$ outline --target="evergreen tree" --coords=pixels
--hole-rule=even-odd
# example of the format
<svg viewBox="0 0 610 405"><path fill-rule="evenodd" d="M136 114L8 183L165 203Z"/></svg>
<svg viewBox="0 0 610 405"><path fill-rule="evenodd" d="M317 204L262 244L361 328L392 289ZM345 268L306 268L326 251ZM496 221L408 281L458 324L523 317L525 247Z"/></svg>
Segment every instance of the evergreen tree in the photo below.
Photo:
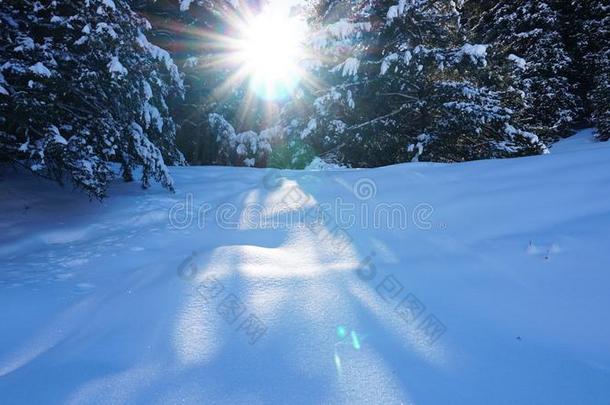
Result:
<svg viewBox="0 0 610 405"><path fill-rule="evenodd" d="M224 23L222 16L227 14L232 6L225 0L200 0L196 1L182 0L139 0L135 6L154 25L150 36L152 42L169 51L183 73L185 85L185 97L181 100L176 100L175 113L178 124L177 133L177 145L191 164L205 164L216 163L219 153L216 135L212 133L208 120L208 114L215 111L218 107L212 93L230 74L226 69L213 63L214 55L219 49L211 44L213 40L209 33L222 32Z"/></svg>
<svg viewBox="0 0 610 405"><path fill-rule="evenodd" d="M458 161L494 157L514 156L542 152L547 149L534 134L517 128L512 122L512 111L502 105L503 91L483 85L487 74L486 45L471 45L465 40L460 22L460 13L453 0L436 0L384 1L353 1L347 9L347 15L332 22L328 21L329 12L341 2L327 2L316 10L320 30L313 40L321 60L316 64L329 73L317 75L330 85L327 90L314 90L300 102L291 107L291 111L301 111L300 136L309 141L318 151L333 151L343 162L358 166L376 166L413 160Z"/></svg>
<svg viewBox="0 0 610 405"><path fill-rule="evenodd" d="M551 142L561 136L566 136L575 123L582 115L581 99L577 96L577 87L570 78L573 74L574 65L567 48L564 21L557 3L552 0L505 0L495 1L468 0L465 4L467 25L471 28L476 40L489 44L491 56L501 75L505 76L503 80L514 88L522 98L513 105L517 113L516 119L527 130L538 134L546 141Z"/></svg>
<svg viewBox="0 0 610 405"><path fill-rule="evenodd" d="M62 182L67 178L96 197L103 198L109 182L115 177L111 162L119 163L125 180L131 180L134 168L142 166L142 185L147 187L152 179L160 182L171 190L174 185L165 164L183 164L184 160L174 143L175 127L166 100L182 95L182 81L168 53L148 41L144 33L149 27L148 22L135 14L125 0L47 1L20 0L19 2L0 2L1 40L0 59L0 159L22 165L38 174Z"/></svg>
<svg viewBox="0 0 610 405"><path fill-rule="evenodd" d="M235 130L245 132L251 137L252 131L264 128L263 119L265 109L260 104L252 103L246 111L244 107L248 89L247 83L231 80L238 68L230 58L230 43L238 34L236 25L242 23L245 16L256 12L260 7L260 1L212 0L134 0L137 9L151 21L153 26L151 41L169 51L184 75L186 94L184 100L176 100L175 115L178 123L177 144L191 164L243 164L243 159L226 159L218 139L225 139L225 133L218 128L219 116ZM234 151L231 156L241 156ZM259 157L257 165L263 161Z"/></svg>
<svg viewBox="0 0 610 405"><path fill-rule="evenodd" d="M592 117L592 123L597 127L599 140L610 140L610 3L606 0L593 0L586 2L572 0L566 7L569 7L571 18L569 22L570 30L569 34L573 42L573 50L582 91L584 95L587 112Z"/></svg>

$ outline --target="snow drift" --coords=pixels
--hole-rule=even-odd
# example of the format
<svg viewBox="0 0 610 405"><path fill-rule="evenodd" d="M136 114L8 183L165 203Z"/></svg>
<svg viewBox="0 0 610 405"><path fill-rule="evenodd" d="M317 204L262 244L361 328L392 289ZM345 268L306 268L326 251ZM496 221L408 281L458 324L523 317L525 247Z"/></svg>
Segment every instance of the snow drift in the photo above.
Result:
<svg viewBox="0 0 610 405"><path fill-rule="evenodd" d="M483 404L606 404L610 399L610 325L608 321L610 270L610 144L592 144L590 130L559 144L547 156L449 165L417 163L376 169L306 172L227 168L177 168L171 171L178 189L174 196L159 188L143 191L135 185L115 184L104 203L89 202L85 196L19 173L8 173L0 183L2 210L0 216L0 397L4 403L209 403L232 404L284 403Z"/></svg>

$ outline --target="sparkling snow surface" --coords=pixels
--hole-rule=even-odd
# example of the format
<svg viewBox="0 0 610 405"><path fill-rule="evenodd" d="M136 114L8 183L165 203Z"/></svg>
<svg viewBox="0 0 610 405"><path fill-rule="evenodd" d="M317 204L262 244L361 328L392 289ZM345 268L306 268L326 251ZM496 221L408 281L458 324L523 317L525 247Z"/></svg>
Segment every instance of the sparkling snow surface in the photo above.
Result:
<svg viewBox="0 0 610 405"><path fill-rule="evenodd" d="M4 404L179 403L220 404L609 404L610 396L610 143L594 144L589 130L554 147L550 155L510 160L483 161L452 165L416 163L377 169L300 172L241 168L197 167L172 169L177 189L175 196L157 187L143 192L136 184L116 183L105 202L90 202L82 194L9 170L0 180L0 402ZM343 235L323 231L339 220L334 214L317 224L263 227L243 211L252 207L293 209L339 203L337 199L360 210L396 204L409 212L406 229L391 223L376 228L359 216ZM185 215L187 205L201 214L199 220ZM437 329L422 328L424 319L435 320ZM253 334L251 315L261 323ZM233 312L224 304L238 302Z"/></svg>

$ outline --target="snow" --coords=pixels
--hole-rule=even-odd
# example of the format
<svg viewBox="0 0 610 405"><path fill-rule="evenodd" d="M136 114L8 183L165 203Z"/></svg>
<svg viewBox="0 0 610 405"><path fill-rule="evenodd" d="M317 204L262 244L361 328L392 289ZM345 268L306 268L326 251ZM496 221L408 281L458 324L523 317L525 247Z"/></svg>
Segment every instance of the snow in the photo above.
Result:
<svg viewBox="0 0 610 405"><path fill-rule="evenodd" d="M164 123L161 114L157 108L147 102L144 104L143 111L143 116L148 129L151 123L154 123L156 128L159 133L162 133Z"/></svg>
<svg viewBox="0 0 610 405"><path fill-rule="evenodd" d="M515 65L521 69L525 69L527 65L527 64L526 60L513 54L511 54L506 58L509 60L515 63Z"/></svg>
<svg viewBox="0 0 610 405"><path fill-rule="evenodd" d="M316 171L337 170L345 168L335 163L330 163L326 162L320 158L316 157L306 166L305 170L312 171Z"/></svg>
<svg viewBox="0 0 610 405"><path fill-rule="evenodd" d="M235 140L238 146L237 149L237 153L241 155L245 155L249 151L256 154L258 147L258 134L254 131L246 131L241 133L237 134Z"/></svg>
<svg viewBox="0 0 610 405"><path fill-rule="evenodd" d="M107 7L113 10L116 10L116 6L113 0L102 0L102 4L103 4Z"/></svg>
<svg viewBox="0 0 610 405"><path fill-rule="evenodd" d="M220 142L222 138L226 138L228 142L232 145L234 145L236 135L235 130L231 124L220 114L216 113L212 113L208 115L208 119L210 126L217 129L217 141Z"/></svg>
<svg viewBox="0 0 610 405"><path fill-rule="evenodd" d="M579 132L576 134L553 145L550 150L552 154L571 153L580 153L584 151L595 149L599 147L599 142L595 138L596 131L593 129L588 129Z"/></svg>
<svg viewBox="0 0 610 405"><path fill-rule="evenodd" d="M73 43L76 45L83 45L89 38L88 36L84 35L80 37Z"/></svg>
<svg viewBox="0 0 610 405"><path fill-rule="evenodd" d="M186 59L183 65L184 68L191 68L196 67L199 63L199 58L197 57L190 57Z"/></svg>
<svg viewBox="0 0 610 405"><path fill-rule="evenodd" d="M163 62L171 77L174 83L182 89L184 87L184 83L181 77L178 69L170 55L167 51L149 42L147 38L144 33L140 32L139 31L137 39L138 44L150 54L155 59Z"/></svg>
<svg viewBox="0 0 610 405"><path fill-rule="evenodd" d="M67 145L68 143L66 139L62 136L59 130L56 126L52 125L48 127L48 130L50 138L53 142L58 143L63 145Z"/></svg>
<svg viewBox="0 0 610 405"><path fill-rule="evenodd" d="M399 11L398 6L395 5L390 7L387 13L386 20L387 18L388 23L399 17L400 15Z"/></svg>
<svg viewBox="0 0 610 405"><path fill-rule="evenodd" d="M334 23L328 25L325 29L325 34L331 38L343 40L348 38L353 35L363 31L368 31L372 28L370 23L354 23L349 21L345 19L342 19Z"/></svg>
<svg viewBox="0 0 610 405"><path fill-rule="evenodd" d="M41 62L37 62L37 63L33 65L28 69L38 76L49 77L51 76L51 73L49 69Z"/></svg>
<svg viewBox="0 0 610 405"><path fill-rule="evenodd" d="M144 97L146 100L146 101L150 100L153 96L153 92L151 87L149 83L143 80L142 85Z"/></svg>
<svg viewBox="0 0 610 405"><path fill-rule="evenodd" d="M35 49L35 44L32 38L25 36L26 37L22 37L18 38L18 42L20 45L14 48L14 51L18 52L22 52L25 50L31 50Z"/></svg>
<svg viewBox="0 0 610 405"><path fill-rule="evenodd" d="M400 0L398 4L396 5L391 6L388 10L386 17L386 21L388 25L392 23L394 19L398 18L404 14L407 8L407 0Z"/></svg>
<svg viewBox="0 0 610 405"><path fill-rule="evenodd" d="M488 45L480 44L467 44L469 43L463 45L459 53L470 57L471 61L476 64L477 62L481 61L485 67L486 61L487 51Z"/></svg>
<svg viewBox="0 0 610 405"><path fill-rule="evenodd" d="M193 0L180 0L180 11L186 11L190 9L190 6Z"/></svg>
<svg viewBox="0 0 610 405"><path fill-rule="evenodd" d="M610 255L606 254L610 236L610 143L593 143L590 129L555 146L549 155L507 160L480 161L453 165L414 163L369 170L287 171L216 167L172 168L177 190L173 195L157 186L143 192L137 184L116 183L103 203L89 201L87 196L20 172L6 171L0 184L0 281L0 395L3 403L202 403L225 404L279 403L458 404L548 404L604 404L610 402L610 325L606 309L610 308ZM280 207L284 213L337 205L338 200L358 210L353 223L332 211L314 222L261 224L248 208L259 207L266 213ZM375 209L391 203L407 209L406 221L365 223ZM227 309L227 303L234 303L238 320ZM134 126L134 138L143 138L142 129ZM333 232L340 223L346 233Z"/></svg>
<svg viewBox="0 0 610 405"><path fill-rule="evenodd" d="M412 53L408 50L406 50L404 55L403 60L405 64L405 65L409 65L411 60L412 60Z"/></svg>
<svg viewBox="0 0 610 405"><path fill-rule="evenodd" d="M317 121L314 117L308 121L307 127L302 131L300 135L301 139L305 139L306 138L317 129Z"/></svg>
<svg viewBox="0 0 610 405"><path fill-rule="evenodd" d="M246 145L242 144L238 144L236 148L236 153L241 156L243 156L247 155L248 151L248 149Z"/></svg>
<svg viewBox="0 0 610 405"><path fill-rule="evenodd" d="M381 64L380 75L385 75L392 64L394 62L398 60L398 54L394 53L388 55L383 59ZM406 60L406 55L405 58Z"/></svg>
<svg viewBox="0 0 610 405"><path fill-rule="evenodd" d="M142 164L159 172L158 178L168 179L167 187L173 187L173 181L166 166L164 165L163 157L160 150L148 139L147 135L139 124L135 122L132 122L130 127L131 137L131 143L135 149L139 157L143 160Z"/></svg>
<svg viewBox="0 0 610 405"><path fill-rule="evenodd" d="M117 56L113 56L110 61L107 65L108 69L111 74L116 74L120 76L122 75L126 75L128 72L126 68L121 64Z"/></svg>
<svg viewBox="0 0 610 405"><path fill-rule="evenodd" d="M0 94L8 96L9 94L8 90L2 86L2 84L6 84L3 77L1 73L0 74Z"/></svg>
<svg viewBox="0 0 610 405"><path fill-rule="evenodd" d="M526 138L532 144L539 144L542 148L543 155L550 153L548 147L541 142L538 136L530 132L520 130L511 125L507 123L505 125L505 133L513 137L516 136L520 136Z"/></svg>
<svg viewBox="0 0 610 405"><path fill-rule="evenodd" d="M350 76L356 76L358 72L360 66L360 62L357 58L351 57L343 62L332 69L332 72L336 72L341 71L343 77Z"/></svg>
<svg viewBox="0 0 610 405"><path fill-rule="evenodd" d="M107 33L112 37L110 38L116 39L118 38L118 34L116 32L113 27L104 22L101 22L96 25L96 32L100 34Z"/></svg>
<svg viewBox="0 0 610 405"><path fill-rule="evenodd" d="M344 39L348 37L357 30L357 26L350 22L345 19L342 19L338 21L329 25L326 29L327 33L331 36L338 39Z"/></svg>

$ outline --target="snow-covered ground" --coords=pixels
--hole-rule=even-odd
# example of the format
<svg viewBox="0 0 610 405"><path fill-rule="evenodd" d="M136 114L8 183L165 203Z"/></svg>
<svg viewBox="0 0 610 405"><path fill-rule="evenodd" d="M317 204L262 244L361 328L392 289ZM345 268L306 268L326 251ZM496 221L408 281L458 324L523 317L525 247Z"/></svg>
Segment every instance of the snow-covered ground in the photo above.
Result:
<svg viewBox="0 0 610 405"><path fill-rule="evenodd" d="M83 195L19 173L5 173L0 184L0 400L4 404L64 403L343 404L609 404L610 396L610 144L593 144L589 130L557 145L548 156L447 165L417 163L370 170L300 172L229 168L184 168L171 170L179 190L173 195L157 188L142 192L136 184L116 184L105 202L91 202Z"/></svg>

